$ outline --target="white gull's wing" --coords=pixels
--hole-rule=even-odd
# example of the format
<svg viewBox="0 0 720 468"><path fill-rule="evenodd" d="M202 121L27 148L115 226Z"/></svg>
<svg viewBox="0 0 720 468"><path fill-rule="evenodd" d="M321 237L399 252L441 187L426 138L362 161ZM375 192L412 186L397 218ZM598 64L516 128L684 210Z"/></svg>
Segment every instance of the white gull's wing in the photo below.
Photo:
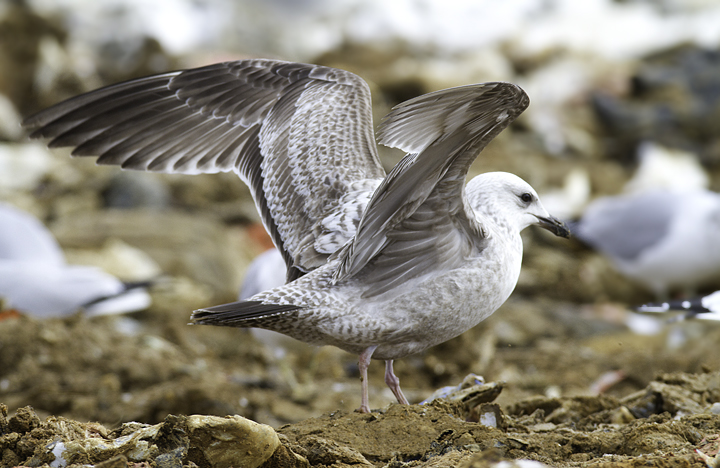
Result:
<svg viewBox="0 0 720 468"><path fill-rule="evenodd" d="M635 308L637 312L654 314L662 314L679 311L686 312L681 317L687 319L695 319L715 321L720 321L720 290L703 297L688 299L675 300L666 302L646 304Z"/></svg>
<svg viewBox="0 0 720 468"><path fill-rule="evenodd" d="M663 241L670 230L673 220L681 206L683 194L661 190L655 190L637 194L601 198L593 202L585 211L574 232L578 238L605 254L618 260L631 261L637 258L645 251Z"/></svg>
<svg viewBox="0 0 720 468"><path fill-rule="evenodd" d="M360 222L354 240L340 254L341 262L335 274L336 281L362 275L375 285L365 295L379 294L434 267L457 265L474 248L481 248L477 240L483 237L482 227L466 211L463 191L468 170L480 151L501 131L519 116L529 104L529 99L522 89L510 83L486 83L447 89L417 97L395 107L383 121L378 131L380 143L410 152L391 172L375 192Z"/></svg>
<svg viewBox="0 0 720 468"><path fill-rule="evenodd" d="M324 217L337 208L339 198L346 193L363 189L363 181L382 179L385 174L380 164L373 137L370 92L366 83L356 75L342 70L319 66L259 59L229 62L142 78L106 87L62 102L28 118L23 123L33 138L49 138L51 147L71 146L75 156L98 156L98 164L118 165L126 169L193 174L235 171L250 186L264 223L288 265L290 279L324 264L329 252L318 251L315 244Z"/></svg>
<svg viewBox="0 0 720 468"><path fill-rule="evenodd" d="M36 218L30 214L8 204L0 203L0 261L4 260L42 262L49 267L60 267L65 265L65 258L59 244L46 227Z"/></svg>
<svg viewBox="0 0 720 468"><path fill-rule="evenodd" d="M0 297L7 300L9 306L39 317L63 316L71 314L91 301L94 307L99 307L102 299L120 297L125 293L126 289L122 282L113 276L97 268L73 265L54 265L39 261L5 260L0 259ZM150 300L146 291L137 289L137 293L143 296L140 300L125 304L123 308L110 311L110 313L128 312L147 308Z"/></svg>
<svg viewBox="0 0 720 468"><path fill-rule="evenodd" d="M686 311L700 314L707 313L711 313L720 315L720 291L716 291L706 296L689 299L682 299L659 303L652 303L643 305L635 308L635 311L649 313L664 313L670 311Z"/></svg>
<svg viewBox="0 0 720 468"><path fill-rule="evenodd" d="M709 311L714 313L720 315L720 290L715 292L707 296L703 297L701 301L704 308L705 308Z"/></svg>

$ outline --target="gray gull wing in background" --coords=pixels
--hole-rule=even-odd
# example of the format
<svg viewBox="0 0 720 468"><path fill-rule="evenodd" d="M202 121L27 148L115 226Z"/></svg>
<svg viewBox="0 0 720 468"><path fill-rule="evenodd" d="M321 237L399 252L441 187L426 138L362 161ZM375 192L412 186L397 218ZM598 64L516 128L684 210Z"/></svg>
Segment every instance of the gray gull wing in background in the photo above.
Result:
<svg viewBox="0 0 720 468"><path fill-rule="evenodd" d="M408 280L434 268L453 268L458 266L474 251L481 249L485 234L475 215L468 215L463 191L469 167L484 147L527 108L530 99L519 87L509 83L485 83L442 90L417 97L395 107L383 120L378 131L379 143L405 150L409 153L391 172L374 193L364 213L353 240L341 254L341 264L335 275L336 282L361 274L373 278L374 287L364 293L364 297L381 294Z"/></svg>
<svg viewBox="0 0 720 468"><path fill-rule="evenodd" d="M201 68L167 73L113 85L67 100L26 119L22 124L32 131L31 138L50 138L50 147L74 146L73 156L98 156L98 164L118 165L126 169L192 174L235 171L250 187L266 228L286 260L289 281L325 263L328 255L344 244L353 233L365 200L385 175L378 158L373 134L369 86L360 78L350 72L321 66L258 59L221 63ZM339 206L342 195L346 195L360 207Z"/></svg>
<svg viewBox="0 0 720 468"><path fill-rule="evenodd" d="M619 271L628 277L649 287L660 299L665 299L672 288L681 288L687 293L710 281L720 278L720 194L705 190L681 191L653 190L647 192L602 198L590 204L573 231L579 238L611 259Z"/></svg>
<svg viewBox="0 0 720 468"><path fill-rule="evenodd" d="M680 199L671 192L653 191L633 195L601 198L595 201L585 210L581 221L573 231L577 237L598 250L614 258L632 260L638 257L644 251L652 247L664 239L670 229L673 218L680 207Z"/></svg>

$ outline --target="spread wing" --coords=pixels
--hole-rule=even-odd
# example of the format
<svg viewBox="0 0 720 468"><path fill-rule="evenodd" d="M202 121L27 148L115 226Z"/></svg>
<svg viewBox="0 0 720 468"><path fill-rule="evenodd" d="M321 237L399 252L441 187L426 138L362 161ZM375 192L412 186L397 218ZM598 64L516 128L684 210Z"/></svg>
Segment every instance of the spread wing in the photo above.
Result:
<svg viewBox="0 0 720 468"><path fill-rule="evenodd" d="M473 215L468 214L463 194L468 169L481 150L528 106L529 99L522 89L510 83L487 83L448 89L420 96L395 107L382 123L378 132L380 143L410 152L392 171L375 192L360 222L354 240L339 253L341 262L334 275L335 281L362 276L375 285L365 295L380 294L411 278L419 276L430 269L457 266L474 250L482 249L483 230Z"/></svg>
<svg viewBox="0 0 720 468"><path fill-rule="evenodd" d="M241 60L142 78L106 87L62 102L26 119L23 125L32 131L31 138L50 138L49 147L74 147L74 156L98 156L98 164L118 165L126 169L192 174L235 171L250 187L266 228L282 253L288 267L288 278L292 279L325 263L329 253L316 244L323 219L336 208L341 197L362 190L370 179L374 184L385 175L379 161L373 135L369 87L360 77L345 71L321 66L266 60Z"/></svg>

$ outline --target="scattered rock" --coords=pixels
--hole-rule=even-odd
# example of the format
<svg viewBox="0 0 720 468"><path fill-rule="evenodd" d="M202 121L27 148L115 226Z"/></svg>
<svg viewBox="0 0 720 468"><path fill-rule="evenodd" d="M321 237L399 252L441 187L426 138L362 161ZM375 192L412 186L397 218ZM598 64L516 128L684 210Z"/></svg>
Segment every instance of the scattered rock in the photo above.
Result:
<svg viewBox="0 0 720 468"><path fill-rule="evenodd" d="M238 416L228 416L224 418L209 416L194 415L187 418L187 428L192 452L190 458L199 466L209 465L214 468L227 468L240 466L250 468L257 468L270 458L280 444L277 434L270 426L259 424ZM202 456L197 458L192 453Z"/></svg>
<svg viewBox="0 0 720 468"><path fill-rule="evenodd" d="M179 467L192 463L201 468L216 468L245 467L249 468L282 466L288 468L308 466L307 460L293 452L287 444L281 445L279 436L272 428L238 416L217 417L200 415L188 416L168 416L164 422L153 426L127 422L113 432L96 423L80 423L50 416L43 424L30 407L20 408L10 419L7 430L0 431L0 450L2 466L25 464L32 466L48 463L56 467L78 464L90 464L103 468L124 468L129 463L148 463L161 468ZM6 407L2 406L0 413L4 422Z"/></svg>

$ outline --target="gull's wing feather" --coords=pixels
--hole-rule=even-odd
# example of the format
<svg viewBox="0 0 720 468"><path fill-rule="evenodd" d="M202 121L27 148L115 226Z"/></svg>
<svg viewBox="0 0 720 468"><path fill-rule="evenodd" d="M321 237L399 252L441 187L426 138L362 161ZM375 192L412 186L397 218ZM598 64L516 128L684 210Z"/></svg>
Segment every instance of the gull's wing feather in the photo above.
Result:
<svg viewBox="0 0 720 468"><path fill-rule="evenodd" d="M401 148L410 152L391 172L374 193L364 213L352 242L339 254L341 261L335 275L336 281L362 275L376 284L365 295L379 294L410 278L421 274L432 266L443 267L457 264L474 249L481 248L476 239L483 237L482 226L466 210L463 190L468 169L479 153L496 135L510 124L530 103L523 89L508 83L486 83L448 89L420 96L399 105L384 119L378 132L380 143Z"/></svg>
<svg viewBox="0 0 720 468"><path fill-rule="evenodd" d="M321 66L266 60L242 60L136 79L97 90L60 103L26 119L23 125L32 131L32 138L50 138L50 147L71 146L75 156L98 156L98 164L118 165L127 169L193 174L235 171L250 186L264 223L288 265L290 279L324 264L329 253L315 243L320 233L322 220L337 207L339 198L367 180L375 181L384 178L373 137L369 87L360 77L345 71Z"/></svg>

